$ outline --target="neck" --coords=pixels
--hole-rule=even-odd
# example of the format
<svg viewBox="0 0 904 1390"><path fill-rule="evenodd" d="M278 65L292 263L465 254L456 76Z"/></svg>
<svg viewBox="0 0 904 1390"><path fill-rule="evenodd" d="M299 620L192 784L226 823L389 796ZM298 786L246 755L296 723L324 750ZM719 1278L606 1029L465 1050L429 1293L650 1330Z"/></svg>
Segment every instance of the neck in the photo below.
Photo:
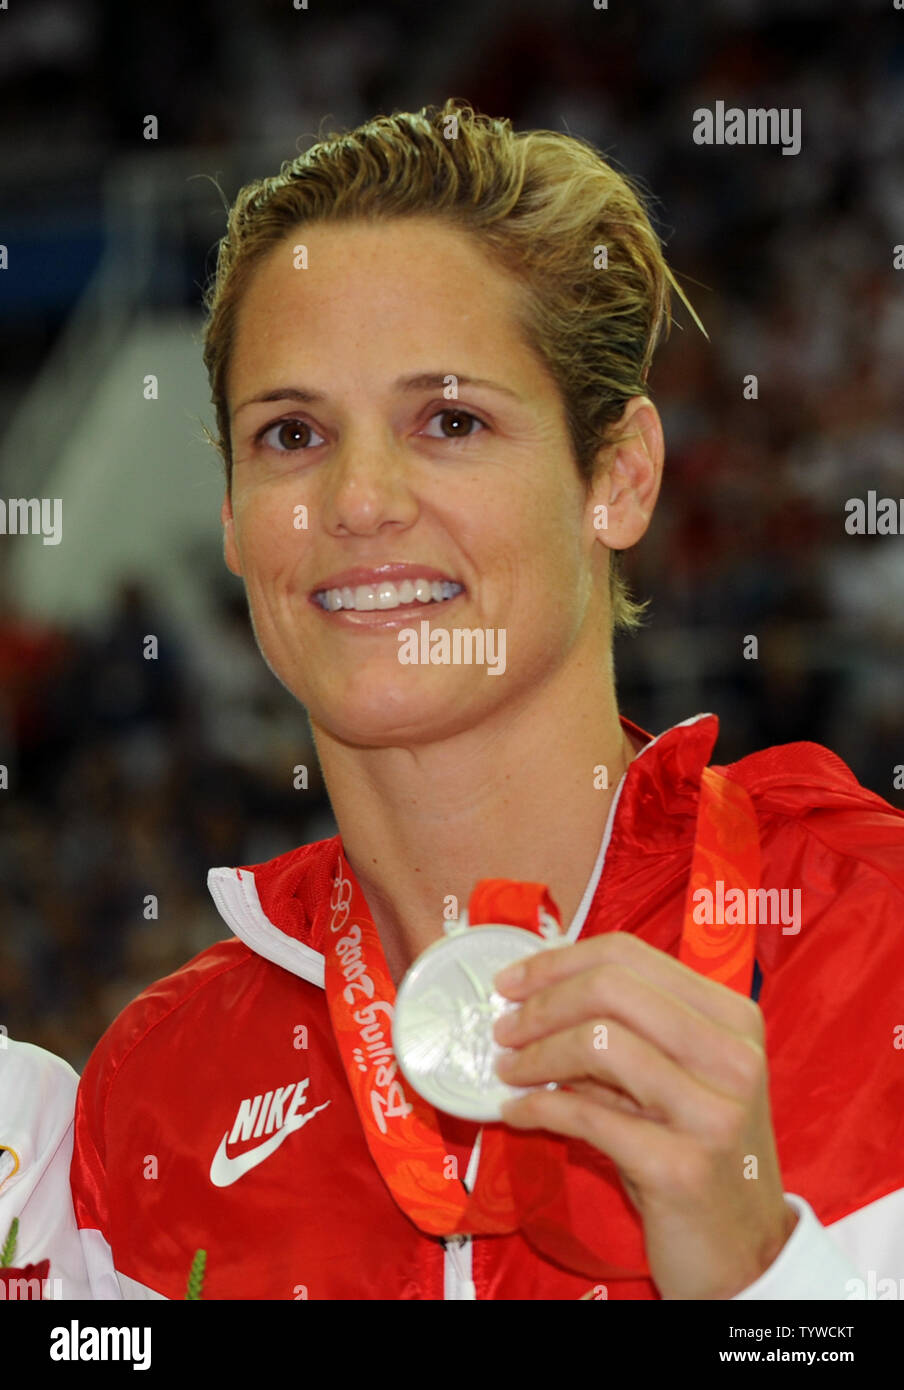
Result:
<svg viewBox="0 0 904 1390"><path fill-rule="evenodd" d="M345 854L368 902L395 985L418 954L442 935L444 920L466 909L474 885L480 878L499 877L547 884L567 929L576 912L592 872L615 789L637 750L619 724L611 664L590 679L552 682L514 708L507 702L493 719L429 744L361 749L338 741L311 721L317 749Z"/></svg>

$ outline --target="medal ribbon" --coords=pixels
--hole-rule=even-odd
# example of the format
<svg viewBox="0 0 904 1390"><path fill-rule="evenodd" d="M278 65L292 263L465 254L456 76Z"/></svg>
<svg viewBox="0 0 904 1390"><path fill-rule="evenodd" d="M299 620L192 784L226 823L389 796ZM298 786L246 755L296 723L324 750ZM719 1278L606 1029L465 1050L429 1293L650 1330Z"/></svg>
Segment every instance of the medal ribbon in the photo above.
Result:
<svg viewBox="0 0 904 1390"><path fill-rule="evenodd" d="M596 1239L586 1210L572 1210L567 1183L567 1138L544 1131L515 1131L501 1123L483 1126L477 1181L469 1194L462 1182L445 1177L446 1148L434 1108L402 1078L392 1048L391 1023L396 993L367 903L341 850L329 904L317 914L325 961L325 990L332 1025L369 1150L395 1201L421 1231L431 1235L520 1233L543 1254L591 1278L643 1278L649 1275L639 1217L627 1200L615 1166L603 1157L609 1169L598 1181L613 1188L632 1218ZM750 799L743 788L707 768L703 770L695 838L678 961L742 993L749 994L754 961L755 924L702 923L694 895L703 887L718 901L717 881L721 879L725 898L732 887L746 892L760 883L758 826ZM474 887L469 904L469 922L493 921L540 932L542 911L562 921L546 885L485 878Z"/></svg>

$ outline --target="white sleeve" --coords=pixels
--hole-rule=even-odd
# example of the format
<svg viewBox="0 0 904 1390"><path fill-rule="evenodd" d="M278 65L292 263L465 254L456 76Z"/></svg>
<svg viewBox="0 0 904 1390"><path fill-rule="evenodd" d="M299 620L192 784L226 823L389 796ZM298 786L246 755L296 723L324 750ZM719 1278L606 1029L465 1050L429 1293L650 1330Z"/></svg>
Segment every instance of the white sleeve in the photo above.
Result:
<svg viewBox="0 0 904 1390"><path fill-rule="evenodd" d="M78 1075L64 1059L34 1045L12 1040L4 1035L0 1035L0 1248L5 1244L14 1217L19 1220L16 1244L11 1263L17 1267L51 1261L44 1298L85 1299L92 1297L72 1202L69 1174L73 1145L73 1118Z"/></svg>
<svg viewBox="0 0 904 1390"><path fill-rule="evenodd" d="M785 1199L798 1215L797 1225L775 1261L754 1283L733 1297L737 1300L853 1300L893 1296L885 1292L892 1282L895 1290L904 1289L904 1189L899 1189L826 1227L821 1224L807 1200L786 1192Z"/></svg>

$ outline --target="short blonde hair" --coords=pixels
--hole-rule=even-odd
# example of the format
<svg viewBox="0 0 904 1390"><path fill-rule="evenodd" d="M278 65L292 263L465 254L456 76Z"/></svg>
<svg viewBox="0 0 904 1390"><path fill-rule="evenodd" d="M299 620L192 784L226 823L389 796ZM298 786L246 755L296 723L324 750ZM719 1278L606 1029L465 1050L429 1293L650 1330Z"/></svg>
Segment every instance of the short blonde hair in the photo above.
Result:
<svg viewBox="0 0 904 1390"><path fill-rule="evenodd" d="M373 118L348 133L334 132L280 167L279 174L249 183L239 191L230 211L215 270L204 296L203 356L209 378L219 437L212 441L222 457L231 487L232 457L226 384L234 340L237 310L255 267L274 246L302 224L430 215L472 236L496 264L520 283L523 336L554 379L562 396L575 465L588 490L606 453L618 439L614 428L630 398L644 394L653 352L671 328L670 289L676 290L702 332L706 332L668 267L638 186L613 169L592 145L580 138L548 130L513 131L509 120L477 115L468 103L452 97L441 106ZM613 629L638 628L648 604L633 601L621 572L620 555L611 551L609 576Z"/></svg>

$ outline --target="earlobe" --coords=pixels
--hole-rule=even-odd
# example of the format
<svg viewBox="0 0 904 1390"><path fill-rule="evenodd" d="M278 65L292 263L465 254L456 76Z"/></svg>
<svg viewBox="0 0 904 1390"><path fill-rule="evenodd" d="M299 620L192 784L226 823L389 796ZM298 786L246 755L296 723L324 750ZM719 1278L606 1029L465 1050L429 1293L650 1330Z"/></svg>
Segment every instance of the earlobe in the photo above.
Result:
<svg viewBox="0 0 904 1390"><path fill-rule="evenodd" d="M646 397L637 397L630 402L619 424L621 440L609 448L610 459L593 490L594 532L609 549L623 550L633 546L647 530L659 491L664 453L661 423L656 409Z"/></svg>

